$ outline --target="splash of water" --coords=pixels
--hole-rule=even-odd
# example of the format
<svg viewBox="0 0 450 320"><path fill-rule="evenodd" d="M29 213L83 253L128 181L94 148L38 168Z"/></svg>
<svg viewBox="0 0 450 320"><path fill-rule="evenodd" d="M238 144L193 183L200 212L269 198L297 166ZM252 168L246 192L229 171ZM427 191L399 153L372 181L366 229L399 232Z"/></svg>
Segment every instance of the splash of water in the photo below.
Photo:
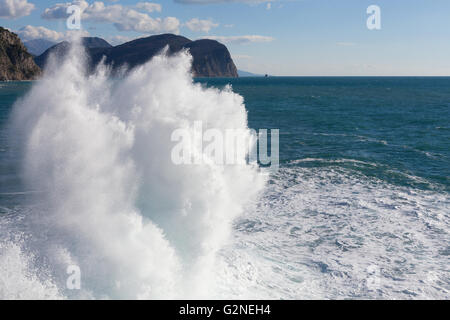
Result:
<svg viewBox="0 0 450 320"><path fill-rule="evenodd" d="M45 276L22 276L33 282L41 280L40 290L35 297L104 298L196 298L211 296L215 289L214 260L217 252L227 240L233 219L240 214L245 203L262 189L265 179L255 166L219 166L211 164L177 166L172 163L170 135L176 128L189 128L194 121L203 121L208 127L222 129L247 129L247 116L242 97L232 92L231 87L221 90L203 87L194 83L190 71L192 59L187 51L168 57L164 52L147 63L128 72L119 79L111 79L109 69L101 64L92 75L86 73L84 52L79 45L74 45L64 62L51 60L46 68L43 79L35 83L27 96L15 105L14 121L17 132L25 136L24 157L24 175L31 189L39 191L39 207L24 218L26 239L20 246L22 252L10 249L18 264L24 264L22 256L33 255L33 264L47 271ZM66 290L66 270L68 265L78 265L81 271L81 290Z"/></svg>

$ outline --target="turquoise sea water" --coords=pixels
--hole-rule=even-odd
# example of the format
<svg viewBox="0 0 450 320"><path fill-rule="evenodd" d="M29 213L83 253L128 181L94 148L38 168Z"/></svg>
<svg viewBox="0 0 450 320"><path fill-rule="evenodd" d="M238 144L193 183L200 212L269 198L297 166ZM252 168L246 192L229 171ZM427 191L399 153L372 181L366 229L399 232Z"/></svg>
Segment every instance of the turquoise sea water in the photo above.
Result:
<svg viewBox="0 0 450 320"><path fill-rule="evenodd" d="M245 215L236 221L234 227L234 242L221 251L225 269L240 281L240 286L235 288L223 287L226 296L247 298L449 298L450 284L449 258L450 252L450 78L270 77L231 79L197 79L206 85L221 88L228 84L245 99L250 129L280 129L280 170L272 175L266 189L257 202L247 208ZM20 175L20 137L11 137L7 130L13 103L30 89L32 82L0 83L0 215L11 215L25 207L27 190L23 186Z"/></svg>
<svg viewBox="0 0 450 320"><path fill-rule="evenodd" d="M234 91L239 93L244 97L249 116L249 127L254 128L279 128L281 133L280 144L280 158L282 164L289 165L294 161L307 159L301 166L316 167L336 165L355 170L365 175L379 178L387 182L404 186L414 186L420 188L450 190L450 78L443 78L317 77L287 77L285 78L243 78L234 80L222 79L205 79L201 81L213 86L222 86L231 82ZM350 160L336 164L335 160Z"/></svg>
<svg viewBox="0 0 450 320"><path fill-rule="evenodd" d="M10 118L13 104L31 88L33 82L0 82L0 199L1 207L3 209L8 200L14 200L9 193L14 193L23 191L23 187L21 183L19 165L20 167L20 156L18 151L20 150L20 143L16 137L9 134L10 122Z"/></svg>

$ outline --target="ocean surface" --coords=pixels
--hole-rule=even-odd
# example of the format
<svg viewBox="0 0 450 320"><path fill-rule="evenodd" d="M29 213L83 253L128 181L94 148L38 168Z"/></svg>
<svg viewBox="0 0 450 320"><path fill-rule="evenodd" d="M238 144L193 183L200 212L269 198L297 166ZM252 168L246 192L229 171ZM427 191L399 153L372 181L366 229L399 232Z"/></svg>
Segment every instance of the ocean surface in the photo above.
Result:
<svg viewBox="0 0 450 320"><path fill-rule="evenodd" d="M250 129L280 129L280 169L269 176L264 186L252 200L243 204L243 211L232 218L232 231L227 241L221 243L213 271L217 284L213 296L229 298L310 299L450 299L450 78L378 77L268 77L270 78L200 79L195 81L205 87L222 89L231 84L232 91L243 97ZM26 146L25 137L11 133L11 115L14 103L30 91L33 82L0 82L0 235L0 242L7 243L0 247L0 273L8 272L17 278L13 282L0 277L0 297L30 297L23 293L30 286L42 288L33 293L38 297L52 298L54 293L67 297L55 279L46 278L53 268L41 267L52 263L40 258L40 247L22 245L27 237L27 224L20 223L38 207L34 195L43 191L32 189L24 182L23 150ZM172 234L166 222L155 217L157 225L162 226L169 239L176 239L176 232ZM177 190L162 190L148 182L150 188L161 196L164 192L176 194ZM158 210L158 206L138 205L141 211ZM23 256L29 252L33 255L32 262L23 263ZM230 203L220 202L214 205L226 211ZM20 275L15 275L17 264L22 265ZM98 289L108 296L103 282ZM75 256L83 251L67 249ZM55 151L47 148L44 157ZM83 160L84 166L92 166L91 162ZM88 174L95 180L95 169ZM130 286L128 296L135 297ZM190 180L184 180L188 191ZM19 243L20 250L10 243ZM103 295L92 293L95 299ZM39 274L45 268L45 277ZM24 121L23 126L33 125Z"/></svg>

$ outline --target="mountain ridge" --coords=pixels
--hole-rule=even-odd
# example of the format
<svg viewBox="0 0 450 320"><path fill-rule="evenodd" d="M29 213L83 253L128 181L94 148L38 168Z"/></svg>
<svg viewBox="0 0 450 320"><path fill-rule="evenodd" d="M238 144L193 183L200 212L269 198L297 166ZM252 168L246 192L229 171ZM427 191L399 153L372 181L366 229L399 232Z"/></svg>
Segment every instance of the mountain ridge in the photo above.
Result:
<svg viewBox="0 0 450 320"><path fill-rule="evenodd" d="M85 45L91 64L91 68L95 67L104 57L106 65L112 65L115 71L125 65L131 69L148 61L157 54L168 45L168 54L173 54L185 49L189 50L193 58L192 73L197 77L238 77L237 69L226 46L214 40L204 39L194 41L182 36L171 34L161 34L133 40L117 46L110 46L96 47ZM45 51L43 54L35 58L36 63L42 68L44 67L48 57L51 53L55 53L60 57L66 54L69 46L69 42L62 42Z"/></svg>
<svg viewBox="0 0 450 320"><path fill-rule="evenodd" d="M34 40L23 41L23 43L27 49L29 53L35 56L39 56L49 48L57 44L56 42L51 41L44 39L32 39Z"/></svg>
<svg viewBox="0 0 450 320"><path fill-rule="evenodd" d="M261 74L257 74L250 72L242 70L238 70L239 77L263 77L265 76Z"/></svg>

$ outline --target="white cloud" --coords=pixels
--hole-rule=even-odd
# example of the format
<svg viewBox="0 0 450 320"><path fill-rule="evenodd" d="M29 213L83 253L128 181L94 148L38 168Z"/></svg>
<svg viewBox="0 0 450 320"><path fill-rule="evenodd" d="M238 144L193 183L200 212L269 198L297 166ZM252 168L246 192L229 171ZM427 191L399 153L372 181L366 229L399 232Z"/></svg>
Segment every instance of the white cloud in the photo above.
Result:
<svg viewBox="0 0 450 320"><path fill-rule="evenodd" d="M80 31L70 31L70 30L65 33L56 31L46 28L42 26L35 26L27 25L16 32L23 41L38 39L45 39L51 41L57 42L69 39L73 36L75 32L80 34ZM81 31L81 36L87 36L90 34L86 31Z"/></svg>
<svg viewBox="0 0 450 320"><path fill-rule="evenodd" d="M58 3L51 7L45 9L41 16L44 19L51 20L62 19L66 19L68 16L67 12L67 8L72 5L76 5L80 7L82 9L80 10L85 10L89 5L90 4L86 1L82 0L74 0L74 1L66 3Z"/></svg>
<svg viewBox="0 0 450 320"><path fill-rule="evenodd" d="M157 11L155 12L160 12L162 11L162 7L160 4L148 2L138 2L135 7L138 9L146 11L151 13L152 12Z"/></svg>
<svg viewBox="0 0 450 320"><path fill-rule="evenodd" d="M121 6L120 4L106 5L102 2L95 2L90 5L85 0L78 0L71 3L56 4L55 6L46 9L42 15L42 18L50 20L53 19L64 19L68 16L66 12L67 8L71 5L79 5L82 10L82 20L103 23L112 23L120 31L135 31L143 33L156 33L167 32L178 33L180 25L179 21L176 17L158 18L152 18L146 13L139 12L132 7ZM139 9L146 10L158 10L154 3L142 2ZM140 5L138 3L135 8Z"/></svg>
<svg viewBox="0 0 450 320"><path fill-rule="evenodd" d="M0 0L0 18L12 19L19 18L24 16L28 16L35 7L35 4L30 3L26 0Z"/></svg>
<svg viewBox="0 0 450 320"><path fill-rule="evenodd" d="M211 20L201 20L197 18L193 18L185 23L186 24L184 25L192 31L197 32L203 32L208 33L211 29L219 26L219 24L215 23Z"/></svg>
<svg viewBox="0 0 450 320"><path fill-rule="evenodd" d="M29 40L40 39L44 39L52 41L59 41L64 38L64 33L48 29L42 26L37 26L37 27L29 25L27 25L19 30L17 32L20 38L25 41Z"/></svg>
<svg viewBox="0 0 450 320"><path fill-rule="evenodd" d="M274 40L276 40L272 37L257 35L244 35L242 36L206 36L205 38L219 41L220 42L230 44L242 44L260 42L270 42Z"/></svg>

